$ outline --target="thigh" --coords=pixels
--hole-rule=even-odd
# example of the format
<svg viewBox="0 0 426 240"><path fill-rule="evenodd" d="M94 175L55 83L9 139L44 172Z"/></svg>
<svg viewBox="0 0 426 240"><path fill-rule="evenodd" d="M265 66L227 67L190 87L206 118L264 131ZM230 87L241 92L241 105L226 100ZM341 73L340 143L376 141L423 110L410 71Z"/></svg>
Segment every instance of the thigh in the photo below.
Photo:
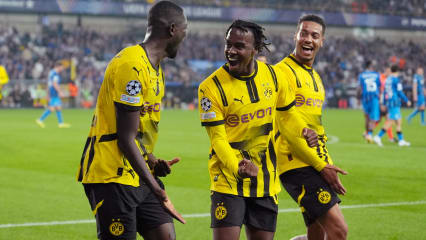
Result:
<svg viewBox="0 0 426 240"><path fill-rule="evenodd" d="M211 197L211 228L236 227L241 228L244 220L246 208L246 204L243 197L238 196L234 195L221 193L217 192L212 192Z"/></svg>
<svg viewBox="0 0 426 240"><path fill-rule="evenodd" d="M339 208L339 204L335 204L333 207L328 210L325 214L318 218L318 221L325 230L339 228L344 228L347 226L346 225L343 214Z"/></svg>
<svg viewBox="0 0 426 240"><path fill-rule="evenodd" d="M274 234L276 228L278 209L277 201L276 197L263 197L261 198L246 198L246 204L247 204L245 217L244 224L249 227L248 229L254 234L257 232L262 235L272 235L267 232Z"/></svg>
<svg viewBox="0 0 426 240"><path fill-rule="evenodd" d="M175 232L172 218L165 210L156 196L146 184L142 184L141 187L144 193L144 197L143 201L139 204L136 211L137 219L137 230L145 239L145 234L146 235L153 235L154 232L159 236L174 236ZM157 181L164 190L164 185L158 178ZM147 239L174 239L172 238L146 238Z"/></svg>
<svg viewBox="0 0 426 240"><path fill-rule="evenodd" d="M84 188L91 207L96 219L97 229L99 239L136 239L136 217L137 195L134 191L134 187L113 183L108 183L106 184L84 184Z"/></svg>
<svg viewBox="0 0 426 240"><path fill-rule="evenodd" d="M306 226L308 226L316 221L319 217L323 215L337 203L341 203L337 195L323 179L317 171L311 167L303 167L305 168L294 169L284 173L280 177L281 180L284 187L294 200L299 204Z"/></svg>
<svg viewBox="0 0 426 240"><path fill-rule="evenodd" d="M379 100L377 99L373 99L371 105L371 107L369 115L370 120L378 121L380 118L380 111Z"/></svg>
<svg viewBox="0 0 426 240"><path fill-rule="evenodd" d="M397 120L401 118L400 109L399 107L393 107L389 109L389 119L393 120Z"/></svg>

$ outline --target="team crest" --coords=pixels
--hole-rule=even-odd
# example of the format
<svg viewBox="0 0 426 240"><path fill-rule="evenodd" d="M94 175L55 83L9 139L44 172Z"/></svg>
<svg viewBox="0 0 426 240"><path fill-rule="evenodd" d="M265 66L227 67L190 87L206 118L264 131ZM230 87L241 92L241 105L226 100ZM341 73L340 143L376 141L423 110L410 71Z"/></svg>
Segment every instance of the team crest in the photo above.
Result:
<svg viewBox="0 0 426 240"><path fill-rule="evenodd" d="M318 201L323 204L326 204L330 202L331 200L331 196L329 192L322 189L319 189L318 196Z"/></svg>
<svg viewBox="0 0 426 240"><path fill-rule="evenodd" d="M262 84L264 89L263 88L264 92L263 90L264 96L267 98L265 99L270 99L272 95L273 92L271 86L270 88L269 83L264 83L266 84Z"/></svg>
<svg viewBox="0 0 426 240"><path fill-rule="evenodd" d="M212 105L211 100L210 102L209 98L205 97L203 97L200 102L200 105L203 110L206 111L206 112L210 110Z"/></svg>
<svg viewBox="0 0 426 240"><path fill-rule="evenodd" d="M126 86L126 90L129 95L134 96L138 94L141 90L141 84L140 82L136 80L131 80L133 81L129 81Z"/></svg>
<svg viewBox="0 0 426 240"><path fill-rule="evenodd" d="M110 226L109 227L110 233L115 236L119 236L123 234L124 232L124 226L120 221L120 219L117 219L115 222L115 219L112 219L112 222Z"/></svg>
<svg viewBox="0 0 426 240"><path fill-rule="evenodd" d="M227 209L225 207L223 201L222 203L218 203L216 208L215 211L215 215L216 219L221 220L225 218L227 214Z"/></svg>

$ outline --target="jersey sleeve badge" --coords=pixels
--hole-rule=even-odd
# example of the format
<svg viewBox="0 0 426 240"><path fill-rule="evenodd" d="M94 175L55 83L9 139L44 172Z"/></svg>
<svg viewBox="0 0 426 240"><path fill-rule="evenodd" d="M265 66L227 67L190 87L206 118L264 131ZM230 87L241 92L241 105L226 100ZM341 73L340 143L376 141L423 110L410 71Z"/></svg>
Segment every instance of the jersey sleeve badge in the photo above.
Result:
<svg viewBox="0 0 426 240"><path fill-rule="evenodd" d="M203 97L200 101L201 108L206 112L210 110L212 106L212 104L209 98L205 97Z"/></svg>
<svg viewBox="0 0 426 240"><path fill-rule="evenodd" d="M134 96L138 94L141 90L141 83L139 81L135 80L132 80L128 82L126 86L126 91L130 96Z"/></svg>

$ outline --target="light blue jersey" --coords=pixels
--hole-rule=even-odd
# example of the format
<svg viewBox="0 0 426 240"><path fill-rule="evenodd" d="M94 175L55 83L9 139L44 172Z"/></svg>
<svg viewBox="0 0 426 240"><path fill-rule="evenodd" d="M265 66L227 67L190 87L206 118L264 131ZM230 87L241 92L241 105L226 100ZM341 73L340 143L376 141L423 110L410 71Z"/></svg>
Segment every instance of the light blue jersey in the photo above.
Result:
<svg viewBox="0 0 426 240"><path fill-rule="evenodd" d="M374 98L375 98L379 99L380 91L380 75L378 72L366 70L367 71L365 71L359 75L359 83L361 87L362 91L362 100L365 101L369 101Z"/></svg>
<svg viewBox="0 0 426 240"><path fill-rule="evenodd" d="M417 74L415 74L413 78L413 82L417 84L417 105L418 107L423 105L425 104L424 87L424 76Z"/></svg>
<svg viewBox="0 0 426 240"><path fill-rule="evenodd" d="M389 108L396 107L400 107L401 105L401 98L405 103L409 100L403 92L403 87L401 83L400 82L399 77L393 76L391 75L386 79L384 91L385 101L385 105Z"/></svg>
<svg viewBox="0 0 426 240"><path fill-rule="evenodd" d="M380 118L380 106L379 102L380 90L380 75L378 72L366 70L366 71L360 74L358 79L362 90L362 103L364 112L368 115L370 120L378 121Z"/></svg>
<svg viewBox="0 0 426 240"><path fill-rule="evenodd" d="M48 89L50 98L60 97L59 96L58 92L54 87L54 83L55 83L59 84L61 80L60 75L54 70L56 69L52 69L49 73L48 80Z"/></svg>

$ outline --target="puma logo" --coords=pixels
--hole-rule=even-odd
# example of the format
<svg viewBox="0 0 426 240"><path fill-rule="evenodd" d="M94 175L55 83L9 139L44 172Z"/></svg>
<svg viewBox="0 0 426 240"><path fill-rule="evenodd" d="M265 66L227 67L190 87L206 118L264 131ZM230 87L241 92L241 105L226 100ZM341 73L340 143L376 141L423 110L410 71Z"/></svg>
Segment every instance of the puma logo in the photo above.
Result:
<svg viewBox="0 0 426 240"><path fill-rule="evenodd" d="M238 101L239 102L242 104L243 104L243 100L242 102L243 95L240 99L234 98L234 101Z"/></svg>
<svg viewBox="0 0 426 240"><path fill-rule="evenodd" d="M143 69L140 70L137 70L136 67L131 68L136 71L138 76L139 76L139 72Z"/></svg>
<svg viewBox="0 0 426 240"><path fill-rule="evenodd" d="M200 92L204 95L205 94L203 89L200 89Z"/></svg>

